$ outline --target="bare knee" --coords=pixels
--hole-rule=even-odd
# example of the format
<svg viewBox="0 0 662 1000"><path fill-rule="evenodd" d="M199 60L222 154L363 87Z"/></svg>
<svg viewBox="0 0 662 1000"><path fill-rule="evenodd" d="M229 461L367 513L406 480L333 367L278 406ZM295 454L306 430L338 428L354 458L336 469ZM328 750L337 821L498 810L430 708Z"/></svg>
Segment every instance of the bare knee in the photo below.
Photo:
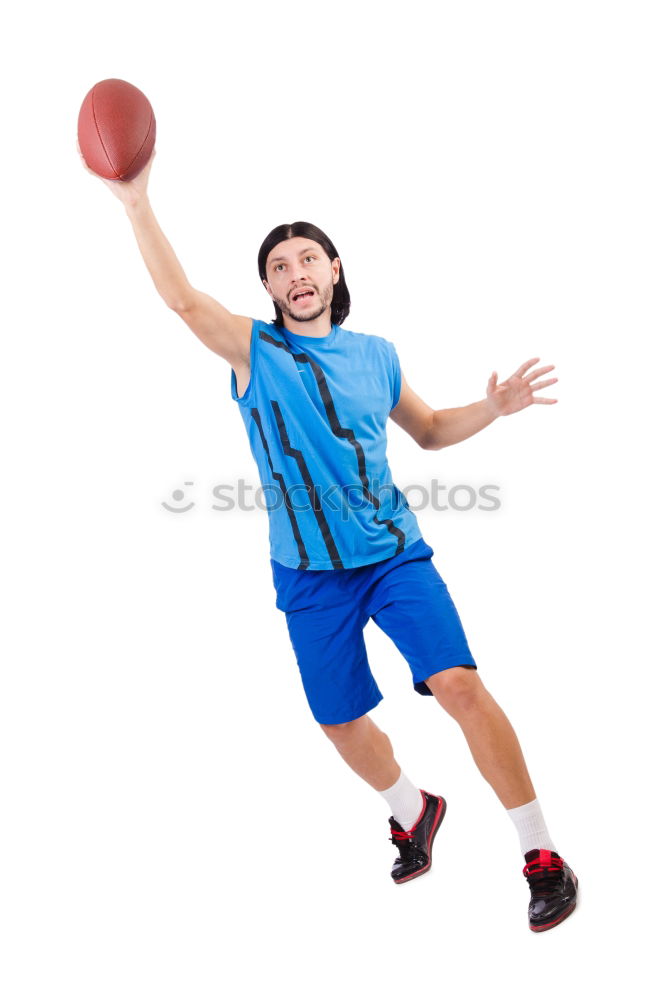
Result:
<svg viewBox="0 0 662 1000"><path fill-rule="evenodd" d="M462 715L477 707L487 693L476 670L460 666L445 669L427 678L426 683L444 709L455 717Z"/></svg>
<svg viewBox="0 0 662 1000"><path fill-rule="evenodd" d="M319 723L320 727L327 736L331 737L336 734L346 731L348 727L352 726L352 722L345 722L347 723L327 724Z"/></svg>
<svg viewBox="0 0 662 1000"><path fill-rule="evenodd" d="M377 733L381 734L367 714L348 722L333 724L319 724L324 733L337 746L373 739Z"/></svg>
<svg viewBox="0 0 662 1000"><path fill-rule="evenodd" d="M356 724L360 720L352 720L348 722L333 724L319 724L322 730L332 742L341 742L345 740L355 732L357 728Z"/></svg>

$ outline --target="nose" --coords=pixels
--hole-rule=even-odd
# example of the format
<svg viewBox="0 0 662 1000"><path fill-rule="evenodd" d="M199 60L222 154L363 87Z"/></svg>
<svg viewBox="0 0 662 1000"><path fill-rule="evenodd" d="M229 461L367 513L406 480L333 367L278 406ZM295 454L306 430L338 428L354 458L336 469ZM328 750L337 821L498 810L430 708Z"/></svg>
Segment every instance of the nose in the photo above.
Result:
<svg viewBox="0 0 662 1000"><path fill-rule="evenodd" d="M308 280L306 270L303 266L300 266L299 269L293 272L292 284L295 285Z"/></svg>

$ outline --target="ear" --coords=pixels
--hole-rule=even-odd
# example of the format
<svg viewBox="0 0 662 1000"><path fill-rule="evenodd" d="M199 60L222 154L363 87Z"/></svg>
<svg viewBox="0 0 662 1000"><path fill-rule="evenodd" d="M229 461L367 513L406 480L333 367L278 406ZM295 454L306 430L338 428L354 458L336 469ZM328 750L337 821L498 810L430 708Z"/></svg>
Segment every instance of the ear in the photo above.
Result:
<svg viewBox="0 0 662 1000"><path fill-rule="evenodd" d="M338 283L339 279L341 262L339 257L337 257L331 261L332 271L332 279L334 285Z"/></svg>
<svg viewBox="0 0 662 1000"><path fill-rule="evenodd" d="M273 301L273 295L269 286L268 282L264 279L263 280L263 284L268 293L272 299Z"/></svg>

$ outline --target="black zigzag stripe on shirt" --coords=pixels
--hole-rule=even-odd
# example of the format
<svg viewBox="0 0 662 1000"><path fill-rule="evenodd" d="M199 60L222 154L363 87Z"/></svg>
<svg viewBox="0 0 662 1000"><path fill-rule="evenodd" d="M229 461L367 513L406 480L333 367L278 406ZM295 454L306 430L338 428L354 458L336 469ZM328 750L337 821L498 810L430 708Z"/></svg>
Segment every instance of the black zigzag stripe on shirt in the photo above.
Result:
<svg viewBox="0 0 662 1000"><path fill-rule="evenodd" d="M266 332L261 330L259 335L261 339L275 347L283 350L290 354L295 362L309 364L314 374L328 421L335 436L349 440L355 450L357 459L359 476L362 484L364 497L370 501L378 510L381 502L370 491L367 477L364 451L352 428L346 428L341 426L323 370L318 363L303 352L295 352L286 344L274 338ZM375 514L373 521L378 524L386 526L388 531L398 539L398 543L395 555L399 554L405 547L405 533L395 525L392 519L388 518L381 519Z"/></svg>
<svg viewBox="0 0 662 1000"><path fill-rule="evenodd" d="M277 401L271 399L271 404L275 415L282 444L286 455L294 457L302 475L310 498L312 495L313 510L326 547L335 570L344 568L324 512L321 508L315 487L307 465L301 451L292 447L284 422L281 409Z"/></svg>
<svg viewBox="0 0 662 1000"><path fill-rule="evenodd" d="M263 429L260 414L254 406L251 410L251 414L256 424L273 478L278 482L285 499L286 508L301 561L297 569L308 569L310 561L299 527L294 510L292 508L287 487L284 478L281 473L275 472L271 458L267 441Z"/></svg>

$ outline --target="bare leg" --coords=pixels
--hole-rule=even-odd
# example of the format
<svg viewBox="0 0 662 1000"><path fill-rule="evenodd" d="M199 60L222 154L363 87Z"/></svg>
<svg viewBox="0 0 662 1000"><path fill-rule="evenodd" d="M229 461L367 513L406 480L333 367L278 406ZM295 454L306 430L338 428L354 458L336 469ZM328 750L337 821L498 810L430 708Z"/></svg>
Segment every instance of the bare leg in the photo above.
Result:
<svg viewBox="0 0 662 1000"><path fill-rule="evenodd" d="M460 725L480 772L493 789L504 807L509 809L532 801L536 796L516 734L503 711L485 688L476 671L461 667L452 667L433 675L425 681L441 705ZM378 791L391 787L399 778L401 770L395 758L389 737L377 727L367 714L348 723L321 726L342 757L357 774Z"/></svg>
<svg viewBox="0 0 662 1000"><path fill-rule="evenodd" d="M320 724L322 729L333 743L340 754L353 770L377 791L382 791L390 787L398 780L401 770L394 757L391 743L388 736L378 728L368 715L364 715L359 718L346 723L332 725Z"/></svg>
<svg viewBox="0 0 662 1000"><path fill-rule="evenodd" d="M506 810L532 801L536 796L517 737L506 715L486 689L476 671L459 666L446 669L433 675L426 680L427 685L442 706L460 725L480 773L491 786Z"/></svg>

